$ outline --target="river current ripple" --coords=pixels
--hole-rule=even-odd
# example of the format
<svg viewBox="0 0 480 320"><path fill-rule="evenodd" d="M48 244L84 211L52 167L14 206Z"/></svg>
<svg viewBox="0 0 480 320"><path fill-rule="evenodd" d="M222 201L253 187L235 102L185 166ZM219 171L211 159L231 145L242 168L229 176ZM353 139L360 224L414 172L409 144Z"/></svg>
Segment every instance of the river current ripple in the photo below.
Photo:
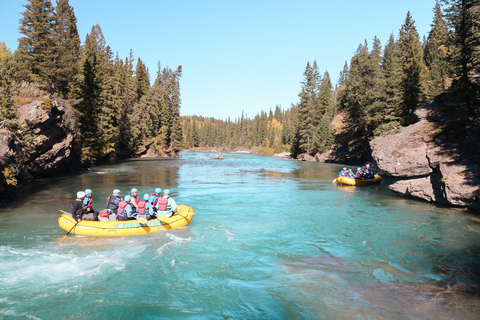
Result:
<svg viewBox="0 0 480 320"><path fill-rule="evenodd" d="M331 184L342 165L301 162L249 154L224 154L225 160L210 159L216 154L186 152L178 159L134 159L113 165L99 166L81 174L38 180L23 190L21 197L0 211L0 319L347 319L477 319L480 306L480 220L471 213L461 210L437 206L395 194L382 185L363 187L344 187ZM94 208L101 209L113 188L119 188L124 196L131 187L136 187L141 195L152 192L155 187L170 188L177 202L191 205L196 213L191 224L184 228L140 236L101 238L72 235L58 243L65 232L58 227L59 210L69 211L76 192L88 188L93 189Z"/></svg>

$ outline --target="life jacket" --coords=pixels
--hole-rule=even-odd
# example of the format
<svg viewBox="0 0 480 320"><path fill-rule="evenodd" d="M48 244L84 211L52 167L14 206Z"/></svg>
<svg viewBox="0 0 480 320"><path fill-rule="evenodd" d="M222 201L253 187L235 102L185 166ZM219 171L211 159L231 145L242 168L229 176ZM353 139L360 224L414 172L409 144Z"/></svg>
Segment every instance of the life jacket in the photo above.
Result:
<svg viewBox="0 0 480 320"><path fill-rule="evenodd" d="M171 209L169 208L168 207L168 197L162 197L158 199L158 209L161 211L168 211Z"/></svg>
<svg viewBox="0 0 480 320"><path fill-rule="evenodd" d="M106 204L107 209L116 210L118 209L118 204L119 204L121 200L119 197L111 195L107 198L106 202L107 206Z"/></svg>
<svg viewBox="0 0 480 320"><path fill-rule="evenodd" d="M156 206L158 202L159 197L154 193L153 193L148 196L150 196L148 202L149 202L154 206Z"/></svg>
<svg viewBox="0 0 480 320"><path fill-rule="evenodd" d="M146 215L145 208L147 201L140 201L137 203L138 207L138 213L139 217L141 215Z"/></svg>
<svg viewBox="0 0 480 320"><path fill-rule="evenodd" d="M86 207L91 208L92 206L92 201L93 201L92 197L85 197L84 201L87 200L88 200L86 204Z"/></svg>
<svg viewBox="0 0 480 320"><path fill-rule="evenodd" d="M125 201L121 201L119 204L118 209L118 213L116 214L120 215L124 217L126 216L126 212L124 212L124 210L128 203Z"/></svg>

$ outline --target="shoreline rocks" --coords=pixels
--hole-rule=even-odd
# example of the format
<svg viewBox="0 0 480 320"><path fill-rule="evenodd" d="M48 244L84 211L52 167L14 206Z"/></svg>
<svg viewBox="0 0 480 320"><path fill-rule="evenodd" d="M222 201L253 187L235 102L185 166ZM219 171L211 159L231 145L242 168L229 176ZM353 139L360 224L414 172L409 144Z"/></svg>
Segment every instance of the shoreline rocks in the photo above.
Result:
<svg viewBox="0 0 480 320"><path fill-rule="evenodd" d="M381 175L389 177L387 184L389 189L402 194L408 195L431 202L452 206L465 207L480 211L480 163L478 155L470 150L468 138L463 140L457 139L446 140L435 136L436 124L426 119L430 116L430 110L425 108L418 111L420 121L403 129L401 132L376 138L370 142L373 160Z"/></svg>

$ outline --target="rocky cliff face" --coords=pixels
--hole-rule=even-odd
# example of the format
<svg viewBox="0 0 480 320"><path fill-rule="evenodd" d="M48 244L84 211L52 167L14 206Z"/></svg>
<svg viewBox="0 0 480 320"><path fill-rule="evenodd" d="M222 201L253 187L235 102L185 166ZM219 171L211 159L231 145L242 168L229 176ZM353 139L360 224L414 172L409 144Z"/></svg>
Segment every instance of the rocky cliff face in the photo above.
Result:
<svg viewBox="0 0 480 320"><path fill-rule="evenodd" d="M433 105L417 111L418 122L404 129L398 133L377 138L371 141L372 156L379 171L390 189L394 191L436 203L471 208L480 212L480 154L478 146L478 139L467 132L463 126L469 126L463 115L459 114L457 118L445 117L437 106ZM438 135L439 128L450 127L454 137L445 138ZM460 116L464 120L459 120Z"/></svg>
<svg viewBox="0 0 480 320"><path fill-rule="evenodd" d="M33 139L29 142L30 146L24 149L20 148L21 141L18 137L18 133L11 132L6 129L0 129L0 172L8 168L13 171L20 184L23 180L52 174L65 169L71 157L72 147L73 135L66 131L64 117L66 110L71 107L65 105L62 101L58 101L54 99L47 98L39 100L36 100L31 103L17 107L18 118L18 122L27 129L22 134L30 134ZM7 184L5 180L0 187L0 194L6 190Z"/></svg>

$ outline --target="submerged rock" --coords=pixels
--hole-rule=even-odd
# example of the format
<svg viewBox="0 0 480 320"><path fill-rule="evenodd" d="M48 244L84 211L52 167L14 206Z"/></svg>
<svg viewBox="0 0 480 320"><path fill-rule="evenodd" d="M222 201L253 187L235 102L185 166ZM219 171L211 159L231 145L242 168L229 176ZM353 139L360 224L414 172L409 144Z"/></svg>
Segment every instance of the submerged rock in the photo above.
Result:
<svg viewBox="0 0 480 320"><path fill-rule="evenodd" d="M332 256L319 256L309 256L305 257L288 259L282 262L284 264L293 267L302 268L306 268L319 270L339 272L344 273L354 273L358 272L358 266L346 259L340 257Z"/></svg>

